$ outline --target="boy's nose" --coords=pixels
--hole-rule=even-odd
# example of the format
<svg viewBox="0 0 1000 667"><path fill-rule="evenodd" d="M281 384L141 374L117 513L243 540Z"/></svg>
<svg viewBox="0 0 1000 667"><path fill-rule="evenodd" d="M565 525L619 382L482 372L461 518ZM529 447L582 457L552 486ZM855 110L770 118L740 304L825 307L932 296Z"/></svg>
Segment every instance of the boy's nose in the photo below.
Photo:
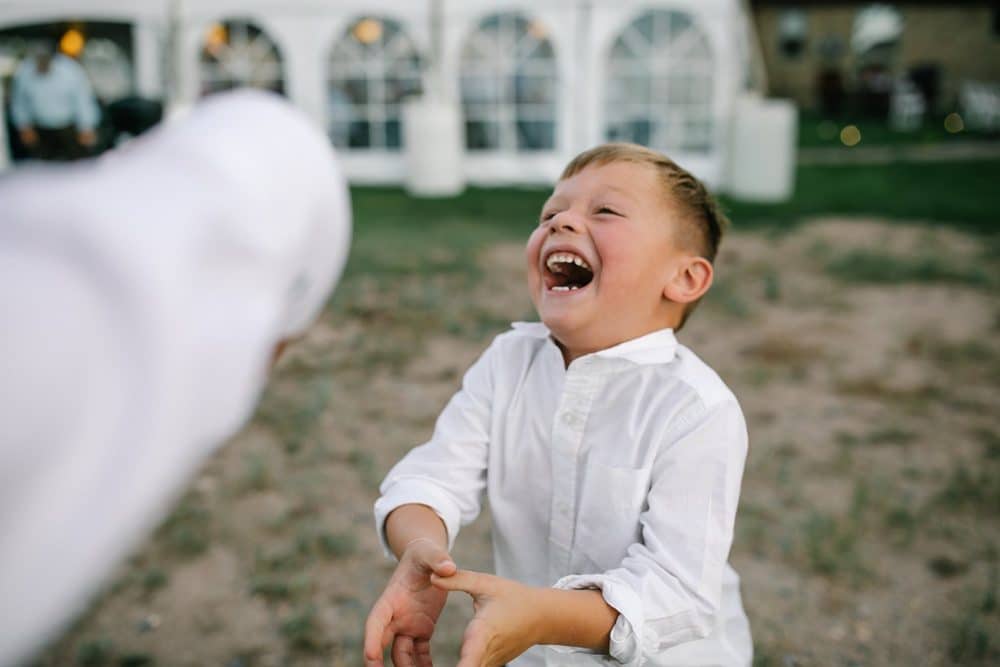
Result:
<svg viewBox="0 0 1000 667"><path fill-rule="evenodd" d="M550 227L550 233L554 233L558 231L581 232L582 227L577 217L571 211L563 211L556 215L552 220L552 224Z"/></svg>

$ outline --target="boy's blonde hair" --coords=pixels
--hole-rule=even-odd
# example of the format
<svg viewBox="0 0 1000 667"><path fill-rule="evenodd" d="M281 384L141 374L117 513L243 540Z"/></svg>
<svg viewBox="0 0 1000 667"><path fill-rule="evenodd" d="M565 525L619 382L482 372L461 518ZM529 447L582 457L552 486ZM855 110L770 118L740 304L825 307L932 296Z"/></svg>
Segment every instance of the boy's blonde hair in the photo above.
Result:
<svg viewBox="0 0 1000 667"><path fill-rule="evenodd" d="M628 143L607 143L588 150L575 157L563 170L560 181L569 178L579 173L589 166L601 166L613 163L623 162L648 166L655 170L663 186L663 192L669 203L679 207L681 225L678 230L678 241L710 262L714 262L725 230L730 223L716 200L698 179L663 154L640 145ZM679 330L699 302L695 301L687 307L677 328Z"/></svg>

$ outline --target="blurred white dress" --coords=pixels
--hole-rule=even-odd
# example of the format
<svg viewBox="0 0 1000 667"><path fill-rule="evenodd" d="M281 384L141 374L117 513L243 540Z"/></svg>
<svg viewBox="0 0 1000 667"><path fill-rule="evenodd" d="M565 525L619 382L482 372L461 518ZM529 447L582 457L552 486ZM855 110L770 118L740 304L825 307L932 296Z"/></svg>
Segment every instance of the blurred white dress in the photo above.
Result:
<svg viewBox="0 0 1000 667"><path fill-rule="evenodd" d="M80 611L120 559L155 526L202 462L250 417L264 385L275 343L304 331L323 306L344 266L350 240L350 200L327 138L305 117L277 96L245 91L210 98L183 120L165 126L94 162L17 171L0 180L0 667L24 661Z"/></svg>

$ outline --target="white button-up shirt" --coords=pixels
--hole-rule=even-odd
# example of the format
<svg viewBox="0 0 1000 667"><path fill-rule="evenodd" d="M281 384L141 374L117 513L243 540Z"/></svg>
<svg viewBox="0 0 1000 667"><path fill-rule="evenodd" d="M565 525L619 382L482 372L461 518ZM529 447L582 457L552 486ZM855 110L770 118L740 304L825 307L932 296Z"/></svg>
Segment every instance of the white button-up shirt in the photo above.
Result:
<svg viewBox="0 0 1000 667"><path fill-rule="evenodd" d="M600 589L606 602L620 613L610 637L610 658L629 665L750 665L752 653L748 623L742 608L737 575L727 563L747 447L746 425L737 401L720 377L665 329L574 360L568 367L544 325L519 323L496 340L466 374L462 386L439 417L431 440L412 451L388 473L375 508L377 526L384 541L384 519L394 508L407 503L427 504L441 516L452 544L460 528L478 516L484 492L488 495L493 521L494 558L498 575L532 585ZM604 663L609 657L557 647L535 647L510 664L518 667Z"/></svg>

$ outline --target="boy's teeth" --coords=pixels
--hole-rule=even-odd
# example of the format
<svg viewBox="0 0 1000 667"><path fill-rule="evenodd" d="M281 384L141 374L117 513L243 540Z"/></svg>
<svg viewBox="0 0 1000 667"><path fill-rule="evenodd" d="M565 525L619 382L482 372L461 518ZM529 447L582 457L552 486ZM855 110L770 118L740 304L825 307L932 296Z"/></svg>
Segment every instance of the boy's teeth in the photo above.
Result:
<svg viewBox="0 0 1000 667"><path fill-rule="evenodd" d="M567 291L578 290L579 286L575 285L565 286L561 286L557 285L552 287L552 291L561 291L559 292Z"/></svg>
<svg viewBox="0 0 1000 667"><path fill-rule="evenodd" d="M556 252L549 256L546 261L546 264L549 269L553 269L554 265L560 263L571 263L584 268L590 270L589 264L581 257L572 253L564 252Z"/></svg>

